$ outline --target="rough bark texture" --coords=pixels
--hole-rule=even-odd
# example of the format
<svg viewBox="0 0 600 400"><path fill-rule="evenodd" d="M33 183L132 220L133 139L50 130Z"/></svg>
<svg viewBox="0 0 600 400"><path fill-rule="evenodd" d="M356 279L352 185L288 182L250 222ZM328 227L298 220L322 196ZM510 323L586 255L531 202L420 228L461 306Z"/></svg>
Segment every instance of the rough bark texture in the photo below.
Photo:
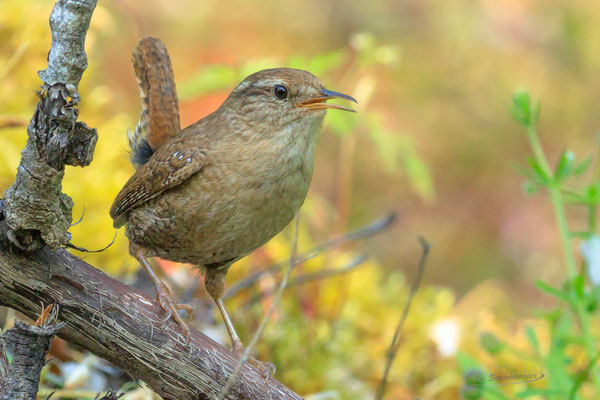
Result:
<svg viewBox="0 0 600 400"><path fill-rule="evenodd" d="M56 332L63 327L64 323L39 327L27 325L20 321L16 320L15 327L4 333L1 338L3 342L3 350L12 357L12 362L5 365L6 371L0 390L0 398L15 400L35 400L37 395L41 370L45 364L45 357L50 347L51 342Z"/></svg>
<svg viewBox="0 0 600 400"><path fill-rule="evenodd" d="M107 276L64 250L53 252L47 247L28 253L10 251L4 244L0 244L0 304L13 308L33 318L39 313L40 303L49 304L54 303L60 306L59 320L67 323L57 335L69 342L82 347L111 362L147 383L152 389L166 400L185 400L212 399L216 397L234 369L239 358L198 331L192 330L190 347L184 345L185 340L179 327L170 320L162 324L165 314L155 301L135 289ZM260 371L247 363L227 399L302 399L273 378L265 382Z"/></svg>
<svg viewBox="0 0 600 400"><path fill-rule="evenodd" d="M91 162L97 139L96 131L77 121L79 96L76 88L87 65L87 59L84 49L85 37L97 0L58 0L49 19L52 32L52 43L48 58L48 69L38 72L43 84L39 94L40 99L27 130L28 140L22 155L15 182L5 193L6 206L5 211L7 229L6 234L11 243L22 249L33 250L40 248L45 244L55 249L69 241L68 229L72 220L72 200L62 192L61 184L65 165L86 166Z"/></svg>

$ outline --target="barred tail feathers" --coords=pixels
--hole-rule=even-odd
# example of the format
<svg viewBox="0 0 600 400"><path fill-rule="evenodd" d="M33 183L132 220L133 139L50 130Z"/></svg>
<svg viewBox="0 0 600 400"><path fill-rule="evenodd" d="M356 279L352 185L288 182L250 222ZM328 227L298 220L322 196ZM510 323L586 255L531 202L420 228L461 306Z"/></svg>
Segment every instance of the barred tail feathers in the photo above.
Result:
<svg viewBox="0 0 600 400"><path fill-rule="evenodd" d="M129 143L131 151L130 159L136 169L145 163L153 153L158 148L166 141L180 131L180 123L178 107L178 101L171 62L166 48L160 39L152 37L145 37L140 40L133 54L132 60L137 80L140 90L140 95L142 102L142 109L137 127L133 133L128 133Z"/></svg>

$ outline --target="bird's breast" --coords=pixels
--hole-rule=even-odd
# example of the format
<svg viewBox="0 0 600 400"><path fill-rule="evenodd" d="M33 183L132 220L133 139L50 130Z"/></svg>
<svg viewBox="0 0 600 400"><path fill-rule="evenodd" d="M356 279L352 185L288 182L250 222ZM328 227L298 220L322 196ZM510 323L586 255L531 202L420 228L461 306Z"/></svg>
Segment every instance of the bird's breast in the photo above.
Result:
<svg viewBox="0 0 600 400"><path fill-rule="evenodd" d="M312 177L314 156L313 143L302 139L291 143L283 141L271 141L265 140L253 149L254 155L247 158L253 160L248 165L240 166L239 170L243 175L238 177L239 181L244 182L240 187L240 200L247 202L248 206L263 211L266 215L277 214L276 209L284 210L286 215L295 214L301 206L308 191Z"/></svg>

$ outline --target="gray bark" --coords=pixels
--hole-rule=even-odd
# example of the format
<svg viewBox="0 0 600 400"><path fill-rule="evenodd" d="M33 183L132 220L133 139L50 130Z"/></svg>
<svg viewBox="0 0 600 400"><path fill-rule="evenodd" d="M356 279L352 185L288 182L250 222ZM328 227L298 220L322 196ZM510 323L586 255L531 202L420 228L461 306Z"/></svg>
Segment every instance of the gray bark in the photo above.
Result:
<svg viewBox="0 0 600 400"><path fill-rule="evenodd" d="M77 121L79 96L77 88L82 75L87 66L87 59L84 49L85 37L97 0L58 0L49 19L52 32L52 43L48 58L48 69L38 72L43 84L38 95L40 99L27 130L28 136L27 144L23 151L15 182L5 193L5 219L7 237L13 245L26 250L34 250L46 245L56 249L69 241L68 229L72 221L72 200L61 191L65 165L86 166L91 162L97 139L97 131Z"/></svg>
<svg viewBox="0 0 600 400"><path fill-rule="evenodd" d="M27 325L20 321L16 320L15 327L7 331L1 336L3 355L10 354L12 361L9 365L5 359L0 360L3 364L3 371L2 382L0 389L0 398L14 400L35 400L37 395L41 371L45 363L45 358L55 333L63 327L64 323L39 327Z"/></svg>

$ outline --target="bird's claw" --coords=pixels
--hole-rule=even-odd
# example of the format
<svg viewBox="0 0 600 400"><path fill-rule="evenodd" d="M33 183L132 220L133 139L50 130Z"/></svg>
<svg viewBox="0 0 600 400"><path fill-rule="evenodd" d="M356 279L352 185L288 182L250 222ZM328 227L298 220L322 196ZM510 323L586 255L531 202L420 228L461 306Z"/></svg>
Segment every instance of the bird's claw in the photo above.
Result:
<svg viewBox="0 0 600 400"><path fill-rule="evenodd" d="M276 373L276 367L274 363L270 362L262 362L252 357L248 357L247 362L253 365L260 370L263 377L266 382ZM245 350L244 346L240 344L234 345L233 352L240 357L242 357Z"/></svg>
<svg viewBox="0 0 600 400"><path fill-rule="evenodd" d="M157 300L162 308L166 313L166 317L161 322L162 325L171 319L180 326L186 339L186 347L190 342L190 331L187 323L193 319L193 309L190 305L184 304L178 304L173 300L167 287L163 286L157 289ZM185 321L179 314L178 310L186 310L188 314L188 317Z"/></svg>

